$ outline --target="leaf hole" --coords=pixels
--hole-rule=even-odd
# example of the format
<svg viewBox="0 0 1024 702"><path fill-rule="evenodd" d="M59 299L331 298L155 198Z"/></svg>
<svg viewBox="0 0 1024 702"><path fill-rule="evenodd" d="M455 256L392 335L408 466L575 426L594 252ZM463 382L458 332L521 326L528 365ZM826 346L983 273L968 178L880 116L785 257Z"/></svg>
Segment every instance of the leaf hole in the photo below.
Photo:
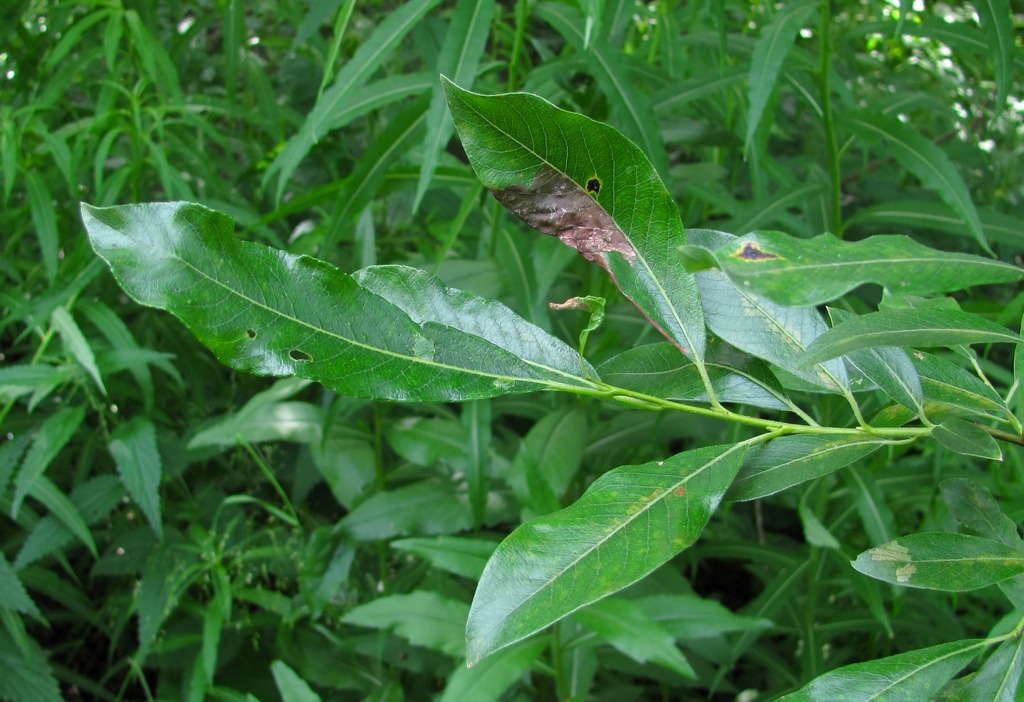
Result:
<svg viewBox="0 0 1024 702"><path fill-rule="evenodd" d="M297 349L294 349L289 352L289 356L296 361L312 361L313 359L311 355L301 350Z"/></svg>
<svg viewBox="0 0 1024 702"><path fill-rule="evenodd" d="M257 333L255 329L250 328L246 330L246 332L247 336L251 339L255 339L257 335Z"/></svg>

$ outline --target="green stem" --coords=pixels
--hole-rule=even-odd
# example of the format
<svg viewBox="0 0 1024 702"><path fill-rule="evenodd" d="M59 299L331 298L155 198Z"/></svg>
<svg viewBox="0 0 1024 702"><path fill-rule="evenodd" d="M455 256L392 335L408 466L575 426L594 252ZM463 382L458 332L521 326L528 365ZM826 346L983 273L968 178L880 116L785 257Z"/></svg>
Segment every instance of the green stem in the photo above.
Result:
<svg viewBox="0 0 1024 702"><path fill-rule="evenodd" d="M519 0L516 7L516 26L511 55L509 63L507 88L510 92L518 89L518 77L521 52L521 47L525 39L525 33L529 10L528 0Z"/></svg>
<svg viewBox="0 0 1024 702"><path fill-rule="evenodd" d="M301 522L295 509L289 498L283 488L274 476L273 472L263 459L259 453L251 443L239 437L239 441L244 448L260 469L275 490L285 507L292 516L301 531Z"/></svg>
<svg viewBox="0 0 1024 702"><path fill-rule="evenodd" d="M831 102L830 73L832 54L832 47L830 39L831 9L830 0L821 0L821 50L820 80L822 109L829 170L830 199L828 218L828 227L835 236L842 238L843 223L841 216L841 182L840 153L838 147Z"/></svg>

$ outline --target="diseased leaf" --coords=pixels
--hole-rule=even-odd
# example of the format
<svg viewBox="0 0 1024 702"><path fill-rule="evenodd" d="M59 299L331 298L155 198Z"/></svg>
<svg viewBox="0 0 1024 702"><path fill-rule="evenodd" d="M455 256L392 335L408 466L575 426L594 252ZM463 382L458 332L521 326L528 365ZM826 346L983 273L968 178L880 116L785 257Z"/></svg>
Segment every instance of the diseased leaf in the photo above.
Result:
<svg viewBox="0 0 1024 702"><path fill-rule="evenodd" d="M616 131L581 115L567 113L531 94L486 96L469 93L446 81L447 99L462 142L480 181L527 223L557 237L609 271L618 287L668 339L699 361L703 359L706 337L696 284L675 253L675 247L685 243L682 224L674 202L643 153Z"/></svg>
<svg viewBox="0 0 1024 702"><path fill-rule="evenodd" d="M752 293L745 286L735 284L719 271L701 271L696 277L708 326L724 340L733 346L772 363L810 383L834 392L841 392L850 385L844 365L839 361L830 361L810 368L803 364L805 351L815 339L829 330L817 309L786 307ZM701 247L712 248L733 239L732 235L711 230L698 229L688 231L689 239Z"/></svg>
<svg viewBox="0 0 1024 702"><path fill-rule="evenodd" d="M575 359L570 371L557 370L558 359L543 356L548 349L561 356L575 353L561 342L536 329L530 337L545 342L532 358L545 357L553 366L522 359L488 339L518 341L520 332L531 327L502 305L438 285L430 276L412 268L398 297L421 294L439 303L438 309L421 309L421 322L327 263L233 238L231 219L198 205L167 203L100 209L83 206L83 214L94 248L108 263L123 288L139 302L175 313L228 366L259 375L299 375L348 395L400 400L446 401L470 399L567 385L590 388ZM482 330L487 338L438 322L469 310L486 311L491 317L464 319L459 326Z"/></svg>
<svg viewBox="0 0 1024 702"><path fill-rule="evenodd" d="M952 161L943 150L921 135L918 131L895 118L877 114L857 113L846 116L847 126L859 136L872 144L881 144L886 155L894 158L905 168L916 176L928 188L932 190L966 222L968 229L983 248L991 253L978 215L968 189Z"/></svg>
<svg viewBox="0 0 1024 702"><path fill-rule="evenodd" d="M936 693L988 645L986 640L966 639L927 648L916 650L867 662L844 666L820 676L797 692L782 697L779 702L821 702L838 699L869 700L880 702L899 702L934 699Z"/></svg>
<svg viewBox="0 0 1024 702"><path fill-rule="evenodd" d="M868 576L898 585L951 592L969 591L990 585L1024 573L1024 552L993 540L980 537L949 533L920 533L904 536L861 553L853 563L854 568Z"/></svg>
<svg viewBox="0 0 1024 702"><path fill-rule="evenodd" d="M962 344L1007 342L1024 343L1020 336L993 322L973 314L954 310L936 309L909 309L880 311L854 317L837 325L815 339L801 362L809 364L836 357L856 350L882 346L905 346L909 347L954 346Z"/></svg>
<svg viewBox="0 0 1024 702"><path fill-rule="evenodd" d="M957 291L974 285L1015 282L1024 278L1024 269L995 260L961 253L948 253L926 247L905 236L880 235L853 242L843 241L826 232L810 240L796 238L780 232L752 232L711 251L715 262L730 279L782 305L810 306L828 302L865 283L880 284L892 293L921 295Z"/></svg>
<svg viewBox="0 0 1024 702"><path fill-rule="evenodd" d="M890 442L865 434L814 435L805 434L777 437L765 445L755 447L749 452L742 468L726 497L734 501L744 501L765 497L790 487L834 472L872 453Z"/></svg>
<svg viewBox="0 0 1024 702"><path fill-rule="evenodd" d="M695 542L742 463L745 445L698 448L658 462L615 469L601 476L575 504L558 512L526 522L501 543L485 569L473 601L466 632L468 662L472 664L491 653L524 638L583 607L632 584Z"/></svg>

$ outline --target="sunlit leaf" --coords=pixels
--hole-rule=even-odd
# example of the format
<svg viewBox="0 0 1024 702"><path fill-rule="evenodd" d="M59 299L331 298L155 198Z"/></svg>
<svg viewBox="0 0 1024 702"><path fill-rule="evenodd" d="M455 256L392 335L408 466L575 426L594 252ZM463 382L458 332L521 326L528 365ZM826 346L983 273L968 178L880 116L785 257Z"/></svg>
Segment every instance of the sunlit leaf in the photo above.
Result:
<svg viewBox="0 0 1024 702"><path fill-rule="evenodd" d="M524 523L503 542L487 565L477 590L467 625L467 658L471 664L497 650L522 639L577 610L635 582L695 542L740 467L745 449L744 445L698 448L659 462L615 469L601 476L576 503L564 510Z"/></svg>
<svg viewBox="0 0 1024 702"><path fill-rule="evenodd" d="M854 568L866 575L888 582L905 586L953 592L974 590L1024 573L1024 552L990 539L960 534L934 532L907 535L861 553L853 563Z"/></svg>

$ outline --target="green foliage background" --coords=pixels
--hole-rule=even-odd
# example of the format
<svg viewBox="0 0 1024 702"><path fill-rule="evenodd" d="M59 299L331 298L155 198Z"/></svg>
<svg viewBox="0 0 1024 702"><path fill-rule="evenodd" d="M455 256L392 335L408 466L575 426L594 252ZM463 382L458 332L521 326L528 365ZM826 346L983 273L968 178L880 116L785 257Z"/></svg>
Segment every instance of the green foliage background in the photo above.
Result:
<svg viewBox="0 0 1024 702"><path fill-rule="evenodd" d="M923 7L910 2L514 2L49 2L14 2L0 28L0 275L0 434L0 699L488 700L772 699L840 666L943 644L963 658L979 638L1011 630L1019 583L965 594L889 588L850 567L855 555L905 533L958 530L954 495L969 495L1014 549L1024 501L1021 450L1007 445L1001 462L963 456L933 444L888 448L849 468L755 502L725 502L695 545L632 588L466 670L464 628L475 584L496 543L524 520L570 505L607 469L746 438L743 428L691 415L654 413L545 392L449 405L373 402L342 397L300 379L270 381L226 370L175 319L127 300L86 242L78 205L190 199L231 215L243 238L323 258L350 272L377 263L401 263L436 273L446 284L498 300L573 345L586 319L549 306L585 293L608 298L606 319L587 344L593 364L660 339L599 269L508 215L476 179L454 134L437 74L483 93L525 90L620 129L647 154L679 205L686 226L743 233L774 228L807 240L827 230L850 241L881 233L903 233L931 246L1020 262L1024 115L1019 9L997 1ZM995 346L939 359L959 371L977 364L1021 417L1010 350ZM960 307L1016 329L1024 309L1024 295L1007 285L957 294ZM848 422L845 403L807 390L805 407L822 424ZM1012 638L990 656L1019 677L1024 658ZM879 291L862 287L842 303L852 313L873 310ZM966 672L985 683L983 661Z"/></svg>

